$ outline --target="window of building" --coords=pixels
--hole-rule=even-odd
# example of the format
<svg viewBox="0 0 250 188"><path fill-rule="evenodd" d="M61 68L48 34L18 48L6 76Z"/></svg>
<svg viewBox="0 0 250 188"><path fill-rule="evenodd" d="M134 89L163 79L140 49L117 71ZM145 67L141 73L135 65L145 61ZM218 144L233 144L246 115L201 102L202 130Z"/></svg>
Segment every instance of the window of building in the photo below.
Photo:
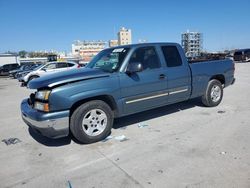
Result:
<svg viewBox="0 0 250 188"><path fill-rule="evenodd" d="M177 46L162 46L162 51L164 55L165 60L168 67L175 67L180 66L182 65L182 61L179 53L177 48L175 47Z"/></svg>
<svg viewBox="0 0 250 188"><path fill-rule="evenodd" d="M155 47L143 47L138 49L133 53L129 62L130 63L140 62L142 64L143 68L143 70L148 70L158 68L160 68L160 62L157 54L154 48Z"/></svg>

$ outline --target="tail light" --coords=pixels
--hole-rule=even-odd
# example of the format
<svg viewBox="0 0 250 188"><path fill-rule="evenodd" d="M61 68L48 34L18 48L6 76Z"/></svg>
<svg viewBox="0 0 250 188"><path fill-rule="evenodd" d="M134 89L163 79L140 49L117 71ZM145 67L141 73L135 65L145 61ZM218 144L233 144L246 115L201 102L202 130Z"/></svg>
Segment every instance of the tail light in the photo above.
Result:
<svg viewBox="0 0 250 188"><path fill-rule="evenodd" d="M77 68L81 68L80 64L78 64Z"/></svg>

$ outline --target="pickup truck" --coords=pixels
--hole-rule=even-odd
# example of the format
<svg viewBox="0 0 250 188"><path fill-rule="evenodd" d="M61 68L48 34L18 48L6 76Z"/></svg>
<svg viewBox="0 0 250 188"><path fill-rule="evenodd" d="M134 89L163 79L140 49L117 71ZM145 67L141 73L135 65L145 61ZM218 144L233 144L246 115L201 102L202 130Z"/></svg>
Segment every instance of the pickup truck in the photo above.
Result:
<svg viewBox="0 0 250 188"><path fill-rule="evenodd" d="M77 69L65 72L61 72L35 79L28 83L28 88L37 90L31 94L29 98L22 101L21 106L22 117L25 123L42 135L53 138L58 138L71 134L82 143L91 143L99 141L108 136L111 132L114 118L124 116L167 105L200 97L204 105L210 107L217 106L222 100L224 88L234 83L234 63L230 60L224 60L200 62L189 64L182 48L179 44L173 43L147 43L122 46L105 49L93 58L85 68Z"/></svg>

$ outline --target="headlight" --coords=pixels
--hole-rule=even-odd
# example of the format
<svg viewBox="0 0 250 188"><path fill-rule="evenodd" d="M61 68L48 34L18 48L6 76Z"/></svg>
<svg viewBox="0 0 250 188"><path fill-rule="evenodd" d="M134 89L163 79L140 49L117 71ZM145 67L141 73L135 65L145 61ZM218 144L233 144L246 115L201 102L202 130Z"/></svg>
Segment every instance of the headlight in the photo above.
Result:
<svg viewBox="0 0 250 188"><path fill-rule="evenodd" d="M36 92L35 98L37 99L44 100L48 100L49 96L51 92L50 90L44 90Z"/></svg>
<svg viewBox="0 0 250 188"><path fill-rule="evenodd" d="M34 109L41 110L39 111L49 112L49 104L47 103L37 102L37 100L34 104Z"/></svg>

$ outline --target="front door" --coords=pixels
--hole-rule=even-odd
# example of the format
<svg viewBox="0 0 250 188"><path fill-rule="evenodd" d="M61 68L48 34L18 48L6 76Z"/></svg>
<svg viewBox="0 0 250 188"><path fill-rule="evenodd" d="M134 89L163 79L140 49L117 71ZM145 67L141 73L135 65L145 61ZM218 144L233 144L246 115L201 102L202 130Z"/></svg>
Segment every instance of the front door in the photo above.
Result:
<svg viewBox="0 0 250 188"><path fill-rule="evenodd" d="M46 74L52 73L56 71L57 65L57 63L50 63L48 64L41 69L39 74L41 75Z"/></svg>
<svg viewBox="0 0 250 188"><path fill-rule="evenodd" d="M130 58L129 63L133 63L137 62L142 63L143 71L135 73L130 74L124 73L120 73L121 96L122 98L124 108L122 109L124 110L123 114L125 115L133 113L138 112L152 108L163 105L167 102L167 98L168 92L163 88L167 88L166 86L167 82L158 56L156 51L154 47L142 47L135 50Z"/></svg>

